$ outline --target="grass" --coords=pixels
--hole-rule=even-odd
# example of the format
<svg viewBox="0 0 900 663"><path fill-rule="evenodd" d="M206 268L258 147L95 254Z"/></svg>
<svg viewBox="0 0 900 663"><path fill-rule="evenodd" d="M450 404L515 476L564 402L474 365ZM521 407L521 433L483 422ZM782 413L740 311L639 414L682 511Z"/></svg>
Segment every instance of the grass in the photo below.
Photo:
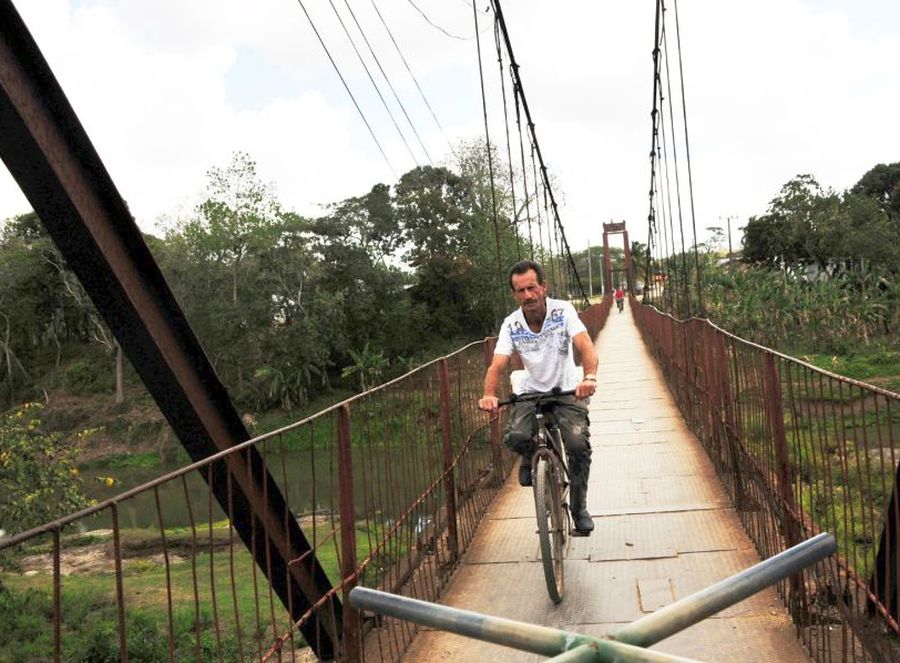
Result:
<svg viewBox="0 0 900 663"><path fill-rule="evenodd" d="M900 349L887 344L874 344L863 350L842 355L822 353L796 354L799 358L825 370L868 383L900 393Z"/></svg>
<svg viewBox="0 0 900 663"><path fill-rule="evenodd" d="M229 529L225 521L212 527L213 553L209 554L210 532L207 526L197 531L197 555L192 555L193 535L189 527L165 530L170 560L168 580L156 530L122 530L121 538L123 553L123 590L130 661L152 661L168 659L168 583L171 587L176 660L193 659L198 642L202 660L217 660L220 649L224 660L239 660L238 623L245 657L257 657L257 641L264 651L273 640L273 621L278 635L288 629L289 617L276 593L269 591L267 580L235 533L233 550L228 550ZM111 558L102 569L64 576L61 585L63 660L80 661L119 661L114 565ZM46 571L26 575L7 569L0 576L0 662L43 660L52 654L52 575ZM317 550L317 558L332 583L340 577L336 541L328 541ZM109 545L110 536L76 534L63 538L63 563L80 547L99 544ZM357 560L361 560L369 553L367 531L362 523L357 526ZM332 531L329 523L303 529L307 536L322 542ZM45 554L50 550L47 543L18 551L19 562L24 555ZM395 560L406 552L395 546ZM216 639L216 622L221 635Z"/></svg>

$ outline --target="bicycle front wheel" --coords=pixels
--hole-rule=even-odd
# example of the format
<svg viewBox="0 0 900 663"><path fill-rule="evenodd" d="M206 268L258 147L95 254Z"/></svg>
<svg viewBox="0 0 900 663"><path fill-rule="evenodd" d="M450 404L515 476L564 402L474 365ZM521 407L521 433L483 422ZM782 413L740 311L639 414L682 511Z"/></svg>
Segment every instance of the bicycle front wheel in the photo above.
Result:
<svg viewBox="0 0 900 663"><path fill-rule="evenodd" d="M548 594L555 604L562 600L564 592L564 579L563 556L565 541L565 521L562 511L561 487L554 465L546 458L539 458L534 475L534 494L542 563Z"/></svg>

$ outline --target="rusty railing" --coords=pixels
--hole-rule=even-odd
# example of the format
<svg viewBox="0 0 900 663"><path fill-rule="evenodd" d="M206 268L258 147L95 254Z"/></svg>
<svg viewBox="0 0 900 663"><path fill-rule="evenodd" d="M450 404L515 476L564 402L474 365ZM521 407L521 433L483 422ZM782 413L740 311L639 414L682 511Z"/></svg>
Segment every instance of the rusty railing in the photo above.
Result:
<svg viewBox="0 0 900 663"><path fill-rule="evenodd" d="M898 660L898 578L900 574L900 496L898 490L898 443L900 439L900 395L829 372L737 337L702 319L680 320L635 302L632 308L641 334L657 359L684 419L707 449L747 531L762 556L770 556L824 530L835 533L839 553L778 585L794 619L799 637L816 661Z"/></svg>
<svg viewBox="0 0 900 663"><path fill-rule="evenodd" d="M342 644L336 655L343 660L398 660L415 633L416 625L391 618L363 621L346 599L357 584L423 600L436 601L473 536L484 512L510 472L514 457L500 447L500 423L477 410L486 364L492 357L494 339L486 339L422 366L397 379L335 405L315 415L199 461L77 513L0 541L0 589L41 605L46 637L18 644L25 660L132 659L155 660L295 660L309 643L302 634L313 621ZM290 538L289 513L295 517L323 569L330 591L298 620L291 621L292 606L281 603L274 583L288 583L296 567L314 568L309 553L281 567L262 541ZM250 460L258 452L287 503L283 523L254 519L251 544L245 547L231 526L237 482L258 483L264 469ZM609 313L609 301L581 313L593 338ZM227 508L220 507L213 494L218 486L229 496ZM248 476L234 477L234 467L247 467Z"/></svg>

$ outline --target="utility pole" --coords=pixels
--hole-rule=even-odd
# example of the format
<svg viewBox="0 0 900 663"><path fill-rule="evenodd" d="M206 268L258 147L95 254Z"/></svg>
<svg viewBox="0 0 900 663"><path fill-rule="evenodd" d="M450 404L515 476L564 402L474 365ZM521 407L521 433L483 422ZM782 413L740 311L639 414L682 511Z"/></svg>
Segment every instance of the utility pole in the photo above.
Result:
<svg viewBox="0 0 900 663"><path fill-rule="evenodd" d="M587 267L589 290L589 297L593 297L592 279L591 256L591 248L589 238L587 244Z"/></svg>
<svg viewBox="0 0 900 663"><path fill-rule="evenodd" d="M729 255L729 270L732 266L733 257L732 244L731 225L731 221L732 217L728 215L727 219L728 229Z"/></svg>

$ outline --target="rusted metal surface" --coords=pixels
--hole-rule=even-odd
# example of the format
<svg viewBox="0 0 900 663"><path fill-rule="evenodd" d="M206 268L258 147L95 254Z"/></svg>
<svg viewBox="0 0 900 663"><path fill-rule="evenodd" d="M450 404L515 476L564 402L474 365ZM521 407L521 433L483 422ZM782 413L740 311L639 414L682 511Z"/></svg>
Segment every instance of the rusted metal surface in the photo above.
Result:
<svg viewBox="0 0 900 663"><path fill-rule="evenodd" d="M360 660L360 649L359 614L351 608L347 600L349 593L356 584L355 572L357 568L356 547L356 517L353 478L352 438L349 406L344 406L338 412L338 464L340 525L341 545L341 571L344 578L348 579L343 586L343 615L342 652L344 660L354 663Z"/></svg>
<svg viewBox="0 0 900 663"><path fill-rule="evenodd" d="M839 554L781 584L779 589L795 620L802 641L814 660L897 660L897 584L898 512L896 508L900 395L829 372L729 334L705 320L680 321L645 305L632 307L642 335L657 358L684 419L705 446L756 547L764 555L822 531L835 532Z"/></svg>
<svg viewBox="0 0 900 663"><path fill-rule="evenodd" d="M249 436L148 249L126 205L34 40L9 0L0 0L0 149L0 155L152 395L192 459L199 460L246 440ZM251 448L246 455L232 455L206 475L220 506L226 505L226 479L232 474L233 524L246 545L254 545L253 553L285 605L292 605L299 615L330 588L321 566L311 557L309 566L288 572L288 561L310 548L294 518L286 518L284 499L260 456ZM318 618L305 627L305 635L320 644L319 654L329 656L338 637L339 620L320 624ZM122 656L128 656L123 637ZM328 636L315 632L322 627Z"/></svg>

